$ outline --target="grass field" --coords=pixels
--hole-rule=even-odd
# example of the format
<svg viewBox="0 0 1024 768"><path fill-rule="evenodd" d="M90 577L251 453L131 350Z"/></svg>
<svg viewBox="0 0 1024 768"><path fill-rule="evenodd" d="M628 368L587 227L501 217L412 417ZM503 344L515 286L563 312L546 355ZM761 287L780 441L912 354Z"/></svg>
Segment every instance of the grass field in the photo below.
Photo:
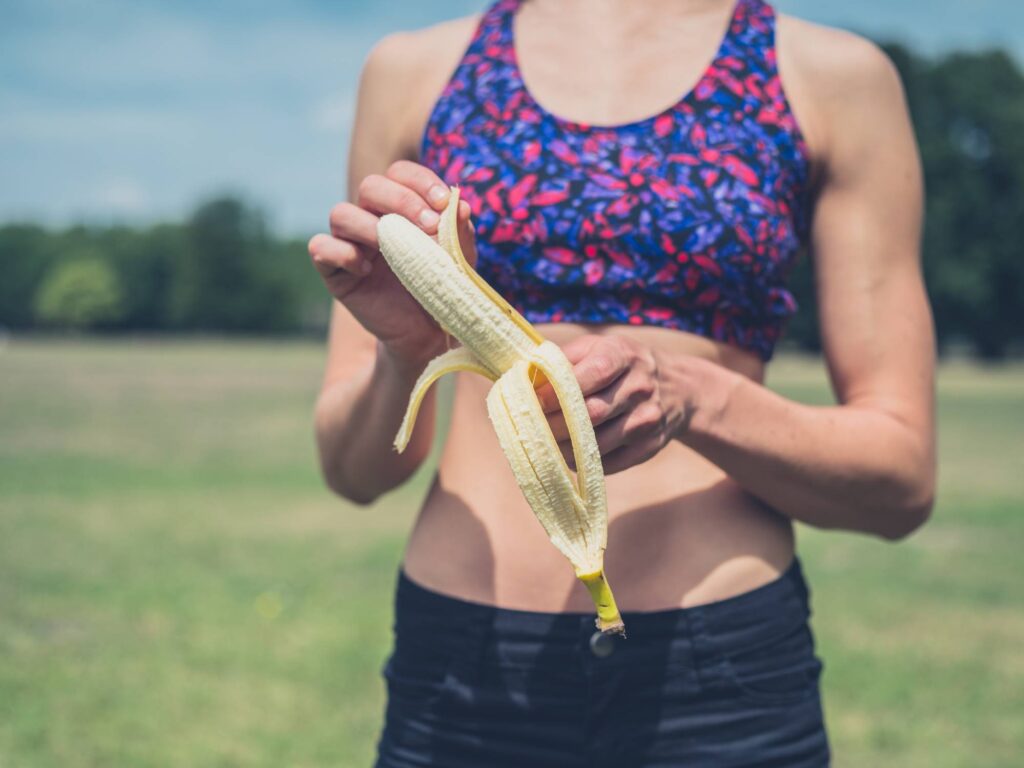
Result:
<svg viewBox="0 0 1024 768"><path fill-rule="evenodd" d="M350 508L324 491L317 473L310 415L323 361L319 345L292 343L14 341L0 352L0 767L9 768L152 766L369 766L381 718L384 692L378 672L388 650L391 590L405 534L430 470L370 508ZM921 532L897 546L847 534L800 530L800 549L812 587L827 712L838 767L1022 766L1024 750L1024 366L990 369L950 363L940 372L940 497L934 518ZM783 357L772 372L770 386L800 400L825 403L831 400L818 362Z"/></svg>

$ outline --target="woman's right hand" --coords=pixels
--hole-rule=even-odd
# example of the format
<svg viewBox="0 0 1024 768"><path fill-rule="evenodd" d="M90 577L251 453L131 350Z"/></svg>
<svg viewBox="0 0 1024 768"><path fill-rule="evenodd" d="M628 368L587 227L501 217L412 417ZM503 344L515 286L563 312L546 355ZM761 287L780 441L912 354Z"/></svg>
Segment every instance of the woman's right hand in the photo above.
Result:
<svg viewBox="0 0 1024 768"><path fill-rule="evenodd" d="M419 364L445 348L444 332L403 286L380 254L376 231L378 219L386 213L399 213L431 235L436 235L439 215L449 200L449 187L425 166L402 159L393 163L384 175L370 174L359 185L357 203L341 202L330 213L330 234L317 234L309 241L308 250L313 263L331 294L348 309L364 328L378 338L387 350L404 362ZM476 252L469 204L464 200L459 203L458 228L461 245L468 261L475 266Z"/></svg>

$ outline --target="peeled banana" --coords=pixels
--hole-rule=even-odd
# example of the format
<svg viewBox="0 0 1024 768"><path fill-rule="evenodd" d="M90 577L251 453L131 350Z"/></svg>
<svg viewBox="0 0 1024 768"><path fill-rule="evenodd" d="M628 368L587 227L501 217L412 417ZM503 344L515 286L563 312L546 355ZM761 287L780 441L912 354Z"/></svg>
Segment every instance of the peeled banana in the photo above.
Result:
<svg viewBox="0 0 1024 768"><path fill-rule="evenodd" d="M462 254L457 231L459 188L454 185L439 225L437 241L399 214L385 214L378 222L377 233L382 255L402 284L446 332L462 344L432 359L416 382L393 445L400 453L408 444L421 401L432 384L445 374L468 370L494 381L486 400L488 414L520 489L555 547L571 562L577 576L586 586L597 608L596 626L605 633L624 634L624 624L604 574L604 553L607 542L607 503L604 475L594 430L571 364L557 345L541 336L526 319L478 275ZM536 387L550 381L568 425L577 472L575 477L565 462L536 395Z"/></svg>

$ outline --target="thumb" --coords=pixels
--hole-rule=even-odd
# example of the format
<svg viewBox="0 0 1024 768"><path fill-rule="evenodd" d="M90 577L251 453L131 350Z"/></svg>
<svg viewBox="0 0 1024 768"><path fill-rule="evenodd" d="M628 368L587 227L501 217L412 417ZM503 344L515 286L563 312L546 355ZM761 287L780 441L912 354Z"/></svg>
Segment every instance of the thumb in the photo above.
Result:
<svg viewBox="0 0 1024 768"><path fill-rule="evenodd" d="M458 230L460 245L464 255L468 263L475 268L478 260L478 255L476 247L475 228L471 220L471 210L469 204L461 201L459 208L458 223Z"/></svg>

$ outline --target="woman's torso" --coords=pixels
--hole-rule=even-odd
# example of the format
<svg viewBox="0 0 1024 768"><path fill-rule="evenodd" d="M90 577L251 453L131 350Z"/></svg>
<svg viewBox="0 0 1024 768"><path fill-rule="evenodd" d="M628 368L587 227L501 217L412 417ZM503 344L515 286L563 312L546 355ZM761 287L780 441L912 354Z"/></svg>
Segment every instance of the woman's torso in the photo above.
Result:
<svg viewBox="0 0 1024 768"><path fill-rule="evenodd" d="M656 610L711 602L753 589L776 578L792 560L794 544L791 522L744 491L721 470L676 440L647 462L607 477L609 527L606 567L622 610ZM437 474L422 507L405 553L404 568L410 577L429 588L469 600L528 610L589 610L590 600L565 559L550 543L517 486L488 421L485 398L491 382L468 374L458 375L449 429ZM694 72L686 82L696 83L677 104L689 108L694 90L711 86L708 71L734 52L725 48L737 8L730 2L710 3L707 14L674 20L682 33L680 66L664 66L633 82L665 81L661 96L639 92L623 100L608 120L601 119L601 106L584 97L571 109L571 93L581 88L560 88L554 61L578 61L590 54L561 42L555 52L551 29L541 17L531 18L511 0L489 6L490 25L509 25L485 39L479 16L462 21L463 44L436 61L437 72L425 73L424 80L480 88L491 70L474 63L473 78L462 78L467 41L512 64L515 76L528 71L529 86L518 80L519 100L549 120L548 128L574 131L579 142L587 125L556 114L591 120L613 132L590 136L598 141L625 125L642 137L655 131L655 119L670 111L649 108L682 89L662 76L666 70ZM754 296L745 264L759 269L783 257L771 250L780 241L777 229L793 221L793 217L772 219L772 231L750 232L750 252L720 255L727 274L675 272L671 279L694 295L711 290L721 298L702 315L694 308L637 323L586 300L559 301L561 294L539 295L544 283L533 286L532 300L547 310L527 314L542 334L560 344L582 333L625 334L668 353L706 357L760 382L785 312L764 307L768 290ZM418 160L434 167L450 183L459 183L474 209L482 256L480 272L503 292L532 290L495 259L528 259L535 246L503 251L496 233L517 219L525 227L531 217L496 208L509 197L487 199L495 181L467 182L466 159L489 148L437 130L438 114L458 112L455 96L436 88L418 106L410 129ZM771 162L764 168L746 163L737 173L776 174L757 202L772 205L765 192L788 205L806 180L800 157L771 148ZM649 307L662 298L652 280L631 281L626 271L621 290L642 283L649 294L633 300ZM663 250L651 250L645 263L648 276L664 275ZM736 143L753 141L741 131L745 117L737 113L733 124L722 118L711 130L737 128ZM563 263L565 280L588 281L584 271ZM637 197L634 208L650 210L666 198ZM802 138L794 124L782 138L791 151ZM757 217L748 210L739 210L735 223L738 230ZM724 199L734 191L723 181L709 192ZM722 171L720 158L709 156L701 170ZM558 134L533 134L539 143L558 142ZM683 201L682 216L705 215ZM770 290L789 301L778 277ZM630 241L621 250L643 250L641 241ZM763 8L759 0L739 0L748 7ZM529 183L535 190L544 186L542 177ZM513 124L517 115L494 115ZM671 249L661 235L653 239Z"/></svg>

